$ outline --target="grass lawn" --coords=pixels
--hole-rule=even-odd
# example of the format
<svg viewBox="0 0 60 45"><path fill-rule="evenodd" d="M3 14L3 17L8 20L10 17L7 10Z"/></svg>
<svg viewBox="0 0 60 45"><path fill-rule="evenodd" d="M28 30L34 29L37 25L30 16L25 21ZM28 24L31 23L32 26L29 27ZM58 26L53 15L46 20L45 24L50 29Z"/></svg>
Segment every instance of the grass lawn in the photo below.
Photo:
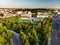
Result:
<svg viewBox="0 0 60 45"><path fill-rule="evenodd" d="M40 21L32 21L32 22L29 20L22 20L23 23L29 23L36 24Z"/></svg>

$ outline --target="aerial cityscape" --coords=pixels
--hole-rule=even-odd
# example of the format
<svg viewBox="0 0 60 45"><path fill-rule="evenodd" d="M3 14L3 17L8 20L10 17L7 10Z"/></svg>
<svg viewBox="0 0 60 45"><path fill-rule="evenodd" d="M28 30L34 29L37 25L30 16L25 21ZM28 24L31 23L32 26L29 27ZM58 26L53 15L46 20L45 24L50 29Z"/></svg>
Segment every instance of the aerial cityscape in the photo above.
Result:
<svg viewBox="0 0 60 45"><path fill-rule="evenodd" d="M60 0L0 0L0 45L60 45L60 6L59 3L60 5Z"/></svg>

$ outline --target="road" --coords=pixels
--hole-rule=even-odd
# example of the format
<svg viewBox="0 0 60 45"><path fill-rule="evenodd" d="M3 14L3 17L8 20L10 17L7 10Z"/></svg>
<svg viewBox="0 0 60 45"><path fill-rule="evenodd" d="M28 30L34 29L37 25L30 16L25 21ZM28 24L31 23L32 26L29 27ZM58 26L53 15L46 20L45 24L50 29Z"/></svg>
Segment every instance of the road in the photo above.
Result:
<svg viewBox="0 0 60 45"><path fill-rule="evenodd" d="M52 22L52 26L51 37L51 45L60 45L60 18L56 17L55 17L51 20L54 20Z"/></svg>
<svg viewBox="0 0 60 45"><path fill-rule="evenodd" d="M21 43L20 43L18 35L14 32L12 30L12 36L11 41L11 45L21 45Z"/></svg>

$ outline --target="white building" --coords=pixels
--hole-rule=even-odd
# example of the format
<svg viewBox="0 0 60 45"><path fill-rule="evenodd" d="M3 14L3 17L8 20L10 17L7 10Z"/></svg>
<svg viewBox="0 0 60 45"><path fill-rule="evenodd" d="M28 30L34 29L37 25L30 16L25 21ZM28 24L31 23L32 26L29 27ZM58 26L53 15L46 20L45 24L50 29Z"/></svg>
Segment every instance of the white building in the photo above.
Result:
<svg viewBox="0 0 60 45"><path fill-rule="evenodd" d="M54 13L60 14L60 12L57 10L55 10Z"/></svg>
<svg viewBox="0 0 60 45"><path fill-rule="evenodd" d="M19 15L23 13L23 11L17 11L18 16Z"/></svg>
<svg viewBox="0 0 60 45"><path fill-rule="evenodd" d="M37 15L41 15L43 13L41 12L37 12Z"/></svg>
<svg viewBox="0 0 60 45"><path fill-rule="evenodd" d="M32 12L28 11L29 18L30 17L32 17Z"/></svg>
<svg viewBox="0 0 60 45"><path fill-rule="evenodd" d="M29 10L28 13L23 12L21 15L21 17L25 17L29 18L32 17L32 14Z"/></svg>
<svg viewBox="0 0 60 45"><path fill-rule="evenodd" d="M8 13L4 13L4 16L8 16L9 14Z"/></svg>
<svg viewBox="0 0 60 45"><path fill-rule="evenodd" d="M49 17L49 15L37 15L37 18L44 18Z"/></svg>
<svg viewBox="0 0 60 45"><path fill-rule="evenodd" d="M60 14L60 12L57 13Z"/></svg>

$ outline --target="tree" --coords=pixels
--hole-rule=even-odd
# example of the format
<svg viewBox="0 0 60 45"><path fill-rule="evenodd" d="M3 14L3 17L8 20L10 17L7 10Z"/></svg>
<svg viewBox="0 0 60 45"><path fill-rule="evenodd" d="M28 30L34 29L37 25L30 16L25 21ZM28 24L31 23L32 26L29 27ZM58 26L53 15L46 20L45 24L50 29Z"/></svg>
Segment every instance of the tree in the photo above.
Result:
<svg viewBox="0 0 60 45"><path fill-rule="evenodd" d="M23 32L20 30L20 40L22 45L26 45L26 44L30 45L28 40L28 36Z"/></svg>
<svg viewBox="0 0 60 45"><path fill-rule="evenodd" d="M30 33L29 37L29 41L31 45L36 45L39 41L36 30L33 28Z"/></svg>
<svg viewBox="0 0 60 45"><path fill-rule="evenodd" d="M4 44L2 43L7 44L8 41L10 44L11 32L11 31L6 28L6 27L1 24L3 23L0 23L0 44Z"/></svg>
<svg viewBox="0 0 60 45"><path fill-rule="evenodd" d="M27 38L25 45L30 45L29 41L28 40Z"/></svg>
<svg viewBox="0 0 60 45"><path fill-rule="evenodd" d="M44 18L43 20L38 23L36 28L39 40L40 40L39 43L39 45L43 45L43 41L44 43L45 44L46 44L48 40L50 32L51 32L52 20L49 18Z"/></svg>
<svg viewBox="0 0 60 45"><path fill-rule="evenodd" d="M0 15L1 17L4 16L1 12Z"/></svg>
<svg viewBox="0 0 60 45"><path fill-rule="evenodd" d="M32 17L37 17L37 14L32 14Z"/></svg>

